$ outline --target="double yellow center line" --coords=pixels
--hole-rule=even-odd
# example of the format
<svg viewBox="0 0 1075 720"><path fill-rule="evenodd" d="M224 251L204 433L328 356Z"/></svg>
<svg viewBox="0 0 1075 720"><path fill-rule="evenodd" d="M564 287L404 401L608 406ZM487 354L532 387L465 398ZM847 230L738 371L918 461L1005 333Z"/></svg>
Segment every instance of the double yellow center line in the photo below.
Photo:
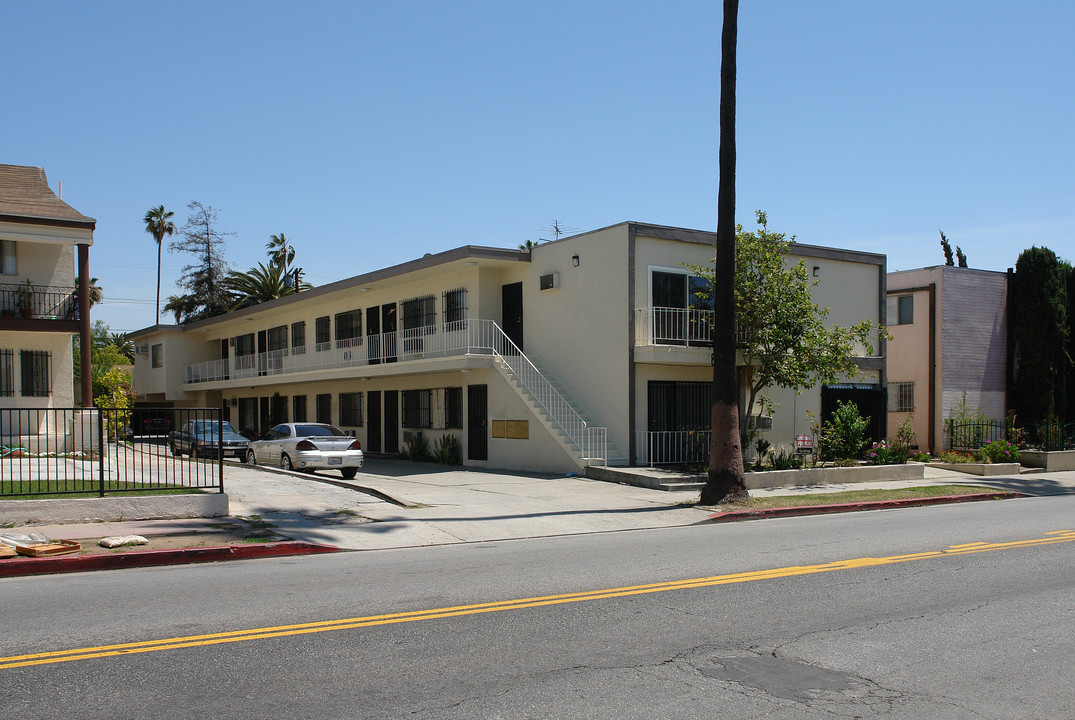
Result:
<svg viewBox="0 0 1075 720"><path fill-rule="evenodd" d="M1042 538L999 543L978 542L953 546L943 550L876 558L859 558L814 565L788 567L666 582L441 608L244 630L4 657L0 657L0 669L5 669L124 655L204 646L436 619L670 591L782 578L968 554L1048 545L1075 541L1075 530L1048 532Z"/></svg>

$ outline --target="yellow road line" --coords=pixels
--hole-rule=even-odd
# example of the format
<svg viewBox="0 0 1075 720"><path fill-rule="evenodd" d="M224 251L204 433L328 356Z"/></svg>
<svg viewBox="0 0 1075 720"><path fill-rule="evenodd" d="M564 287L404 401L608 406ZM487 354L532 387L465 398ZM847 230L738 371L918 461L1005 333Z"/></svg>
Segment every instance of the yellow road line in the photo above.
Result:
<svg viewBox="0 0 1075 720"><path fill-rule="evenodd" d="M796 566L656 583L423 610L207 634L4 657L0 657L0 669L4 669L157 651L204 646L410 622L613 598L676 590L691 589L862 568L935 558L1055 544L1075 541L1075 530L1045 532L1045 537L1025 540L997 543L978 542L952 546L943 550L876 558L858 558L806 566Z"/></svg>

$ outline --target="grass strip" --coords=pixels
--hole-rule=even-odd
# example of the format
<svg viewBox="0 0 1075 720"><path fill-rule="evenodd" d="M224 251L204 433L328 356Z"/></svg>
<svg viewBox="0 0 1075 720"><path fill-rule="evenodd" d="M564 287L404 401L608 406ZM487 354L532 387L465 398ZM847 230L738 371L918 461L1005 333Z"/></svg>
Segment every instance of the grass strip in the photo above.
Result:
<svg viewBox="0 0 1075 720"><path fill-rule="evenodd" d="M869 489L833 492L825 492L791 495L778 495L754 498L742 503L720 503L719 509L726 511L808 506L925 498L998 492L997 488L963 485L935 485L898 489Z"/></svg>

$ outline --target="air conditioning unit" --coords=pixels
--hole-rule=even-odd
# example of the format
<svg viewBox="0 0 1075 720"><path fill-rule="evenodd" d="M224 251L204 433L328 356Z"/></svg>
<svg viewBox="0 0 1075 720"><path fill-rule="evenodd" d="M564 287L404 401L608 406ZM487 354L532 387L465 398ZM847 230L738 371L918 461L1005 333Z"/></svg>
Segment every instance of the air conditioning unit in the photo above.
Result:
<svg viewBox="0 0 1075 720"><path fill-rule="evenodd" d="M763 431L772 431L772 416L757 416L751 415L748 421L748 428L752 430Z"/></svg>
<svg viewBox="0 0 1075 720"><path fill-rule="evenodd" d="M539 284L540 290L545 291L545 290L558 289L560 286L560 274L557 272L552 273L540 276Z"/></svg>
<svg viewBox="0 0 1075 720"><path fill-rule="evenodd" d="M352 357L352 351L350 350L345 350L343 354L343 360L346 361L350 361Z"/></svg>

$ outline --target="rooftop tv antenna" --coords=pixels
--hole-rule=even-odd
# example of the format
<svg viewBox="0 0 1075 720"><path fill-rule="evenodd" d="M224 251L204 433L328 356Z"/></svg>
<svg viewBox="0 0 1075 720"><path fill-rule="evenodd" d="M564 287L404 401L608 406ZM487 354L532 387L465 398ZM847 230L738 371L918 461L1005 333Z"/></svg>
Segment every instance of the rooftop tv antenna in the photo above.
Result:
<svg viewBox="0 0 1075 720"><path fill-rule="evenodd" d="M554 239L558 240L563 235L569 234L577 231L577 228L569 227L560 224L558 220L553 220L551 226L541 228L541 230L545 230L550 232L554 235ZM542 237L538 239L544 240Z"/></svg>

